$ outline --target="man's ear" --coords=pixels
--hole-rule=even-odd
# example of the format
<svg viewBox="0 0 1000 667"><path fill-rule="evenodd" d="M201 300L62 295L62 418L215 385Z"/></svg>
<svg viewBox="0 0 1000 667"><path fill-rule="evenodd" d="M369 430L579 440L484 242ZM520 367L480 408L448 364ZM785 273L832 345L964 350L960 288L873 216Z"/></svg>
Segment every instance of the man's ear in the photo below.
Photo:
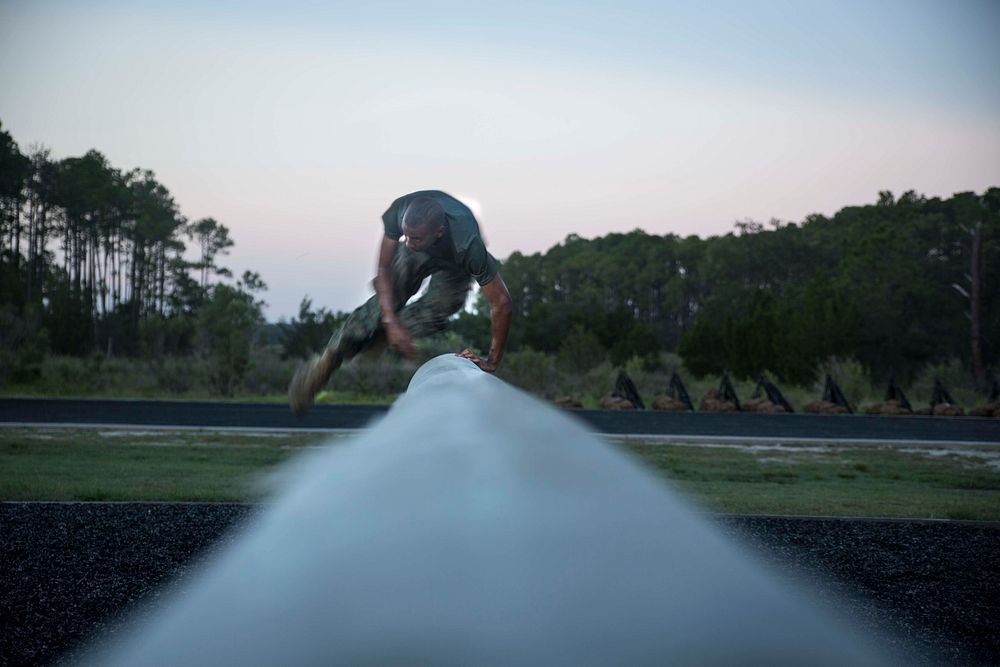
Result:
<svg viewBox="0 0 1000 667"><path fill-rule="evenodd" d="M435 240L440 239L443 235L446 229L444 224L442 224L438 229L435 236Z"/></svg>

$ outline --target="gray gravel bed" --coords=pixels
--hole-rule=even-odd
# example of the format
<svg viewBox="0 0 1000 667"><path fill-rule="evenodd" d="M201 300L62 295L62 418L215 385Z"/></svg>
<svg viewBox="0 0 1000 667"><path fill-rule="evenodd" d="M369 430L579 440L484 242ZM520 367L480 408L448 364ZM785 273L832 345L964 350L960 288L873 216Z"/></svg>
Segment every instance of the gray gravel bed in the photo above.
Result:
<svg viewBox="0 0 1000 667"><path fill-rule="evenodd" d="M256 510L253 505L138 503L0 503L0 665L47 665L66 657L85 640L114 633L119 617L140 602L152 600L232 534L231 530ZM809 582L819 597L846 600L849 613L862 625L871 628L886 640L906 647L923 664L1000 665L1000 525L975 523L718 516L714 518L724 530L746 541L790 579Z"/></svg>
<svg viewBox="0 0 1000 667"><path fill-rule="evenodd" d="M853 621L875 633L891 646L910 652L915 663L925 665L1000 665L1000 524L979 522L868 520L829 518L718 517L722 527L753 547L789 579L808 584L821 599L844 604Z"/></svg>
<svg viewBox="0 0 1000 667"><path fill-rule="evenodd" d="M154 600L169 582L176 579L221 541L227 530L252 514L253 505L148 503L1 503L0 508L0 561L3 565L3 575L0 579L0 665L46 665L90 637L114 632L121 613L139 601Z"/></svg>

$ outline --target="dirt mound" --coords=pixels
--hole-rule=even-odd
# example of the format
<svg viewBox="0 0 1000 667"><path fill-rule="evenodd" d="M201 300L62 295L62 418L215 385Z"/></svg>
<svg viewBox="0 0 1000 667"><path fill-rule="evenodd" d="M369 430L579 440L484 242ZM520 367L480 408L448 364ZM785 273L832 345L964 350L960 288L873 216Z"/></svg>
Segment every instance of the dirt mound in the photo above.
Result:
<svg viewBox="0 0 1000 667"><path fill-rule="evenodd" d="M635 407L630 400L611 394L604 397L600 400L600 405L602 409L611 410L617 410L621 411L626 410L635 410Z"/></svg>
<svg viewBox="0 0 1000 667"><path fill-rule="evenodd" d="M701 400L699 406L699 411L716 412L734 412L739 411L738 403L732 401L728 401L724 399L721 392L717 389L712 388L708 391Z"/></svg>
<svg viewBox="0 0 1000 667"><path fill-rule="evenodd" d="M831 415L844 414L851 414L851 410L846 406L825 400L816 400L804 406L803 411L807 413L816 414L827 414Z"/></svg>
<svg viewBox="0 0 1000 667"><path fill-rule="evenodd" d="M652 401L652 409L660 411L681 412L689 411L692 409L689 405L666 394L657 394Z"/></svg>
<svg viewBox="0 0 1000 667"><path fill-rule="evenodd" d="M567 396L562 396L554 399L554 404L559 407L570 409L578 409L583 407L583 404L577 399Z"/></svg>
<svg viewBox="0 0 1000 667"><path fill-rule="evenodd" d="M917 414L927 414L935 416L964 416L965 412L954 400L939 378L935 382L929 407L924 410L917 411Z"/></svg>
<svg viewBox="0 0 1000 667"><path fill-rule="evenodd" d="M1000 381L994 379L988 399L986 404L974 408L969 412L969 416L988 417L1000 418Z"/></svg>
<svg viewBox="0 0 1000 667"><path fill-rule="evenodd" d="M779 389L762 374L759 379L751 399L743 404L742 409L747 412L770 413L775 414L795 412L792 407L783 396Z"/></svg>
<svg viewBox="0 0 1000 667"><path fill-rule="evenodd" d="M820 414L853 414L853 409L839 386L829 374L826 374L823 396L820 400L814 401L804 406L803 411L807 413Z"/></svg>
<svg viewBox="0 0 1000 667"><path fill-rule="evenodd" d="M692 411L694 408L689 395L682 381L677 373L673 372L665 394L659 394L655 396L652 405L653 410L678 412L685 411Z"/></svg>
<svg viewBox="0 0 1000 667"><path fill-rule="evenodd" d="M932 407L932 414L935 416L964 416L965 412L963 408L957 405L949 403L940 403Z"/></svg>
<svg viewBox="0 0 1000 667"><path fill-rule="evenodd" d="M703 397L699 405L699 410L713 412L736 412L741 410L741 406L733 386L727 372L722 375L718 389L710 389Z"/></svg>
<svg viewBox="0 0 1000 667"><path fill-rule="evenodd" d="M743 403L742 410L746 412L766 413L775 414L787 413L789 412L784 406L778 405L766 398L761 397L759 398L753 398Z"/></svg>
<svg viewBox="0 0 1000 667"><path fill-rule="evenodd" d="M864 413L871 415L894 416L905 415L913 415L912 409L898 400L892 399L869 406Z"/></svg>
<svg viewBox="0 0 1000 667"><path fill-rule="evenodd" d="M875 404L866 409L866 414L871 415L894 416L914 414L913 408L900 387L895 383L894 379L890 379L887 389L885 398L883 402Z"/></svg>
<svg viewBox="0 0 1000 667"><path fill-rule="evenodd" d="M607 395L601 399L600 404L603 409L616 410L645 409L645 406L634 383L624 370L619 370L614 389L611 394ZM623 402L628 403L629 407L624 407Z"/></svg>
<svg viewBox="0 0 1000 667"><path fill-rule="evenodd" d="M1000 401L997 401L978 406L969 411L969 416L1000 418Z"/></svg>

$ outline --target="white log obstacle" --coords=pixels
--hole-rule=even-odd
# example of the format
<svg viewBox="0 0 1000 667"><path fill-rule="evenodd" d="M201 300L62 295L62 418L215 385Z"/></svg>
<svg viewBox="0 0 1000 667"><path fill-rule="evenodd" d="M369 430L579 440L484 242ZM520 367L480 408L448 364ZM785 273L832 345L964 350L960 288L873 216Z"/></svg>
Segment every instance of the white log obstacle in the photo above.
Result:
<svg viewBox="0 0 1000 667"><path fill-rule="evenodd" d="M83 662L126 666L157 665L872 665L888 660L862 632L848 626L807 592L794 589L693 509L663 481L622 452L597 439L571 417L515 389L455 355L445 355L425 363L385 418L348 444L331 445L294 462L283 492L167 600L143 613L121 641L89 654Z"/></svg>

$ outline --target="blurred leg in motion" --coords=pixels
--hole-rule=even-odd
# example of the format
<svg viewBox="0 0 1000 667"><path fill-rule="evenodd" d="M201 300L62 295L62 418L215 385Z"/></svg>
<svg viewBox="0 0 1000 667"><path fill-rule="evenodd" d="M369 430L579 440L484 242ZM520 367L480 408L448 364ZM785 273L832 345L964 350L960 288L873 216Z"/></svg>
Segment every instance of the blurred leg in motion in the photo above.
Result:
<svg viewBox="0 0 1000 667"><path fill-rule="evenodd" d="M446 269L433 273L426 293L414 302L407 304L398 312L400 320L413 336L419 338L431 335L446 329L449 318L462 308L466 300L471 284L471 280L467 273L460 270L451 270Z"/></svg>
<svg viewBox="0 0 1000 667"><path fill-rule="evenodd" d="M334 372L341 364L343 360L339 353L334 349L326 348L322 354L315 356L301 365L297 370L290 383L288 391L288 398L291 411L298 416L302 416L311 408L315 397L326 384Z"/></svg>
<svg viewBox="0 0 1000 667"><path fill-rule="evenodd" d="M394 298L400 321L415 338L424 337L443 330L450 316L463 306L471 284L471 278L457 267L425 253L411 251L401 243L394 259L393 270ZM296 416L304 415L312 406L316 395L323 389L336 369L344 362L361 353L377 353L384 349L386 341L381 321L382 312L377 295L373 295L352 313L341 329L332 336L324 351L302 364L295 374L289 386L288 395L290 408ZM407 304L408 300L419 291L421 284L428 276L432 277L426 293L413 303Z"/></svg>

